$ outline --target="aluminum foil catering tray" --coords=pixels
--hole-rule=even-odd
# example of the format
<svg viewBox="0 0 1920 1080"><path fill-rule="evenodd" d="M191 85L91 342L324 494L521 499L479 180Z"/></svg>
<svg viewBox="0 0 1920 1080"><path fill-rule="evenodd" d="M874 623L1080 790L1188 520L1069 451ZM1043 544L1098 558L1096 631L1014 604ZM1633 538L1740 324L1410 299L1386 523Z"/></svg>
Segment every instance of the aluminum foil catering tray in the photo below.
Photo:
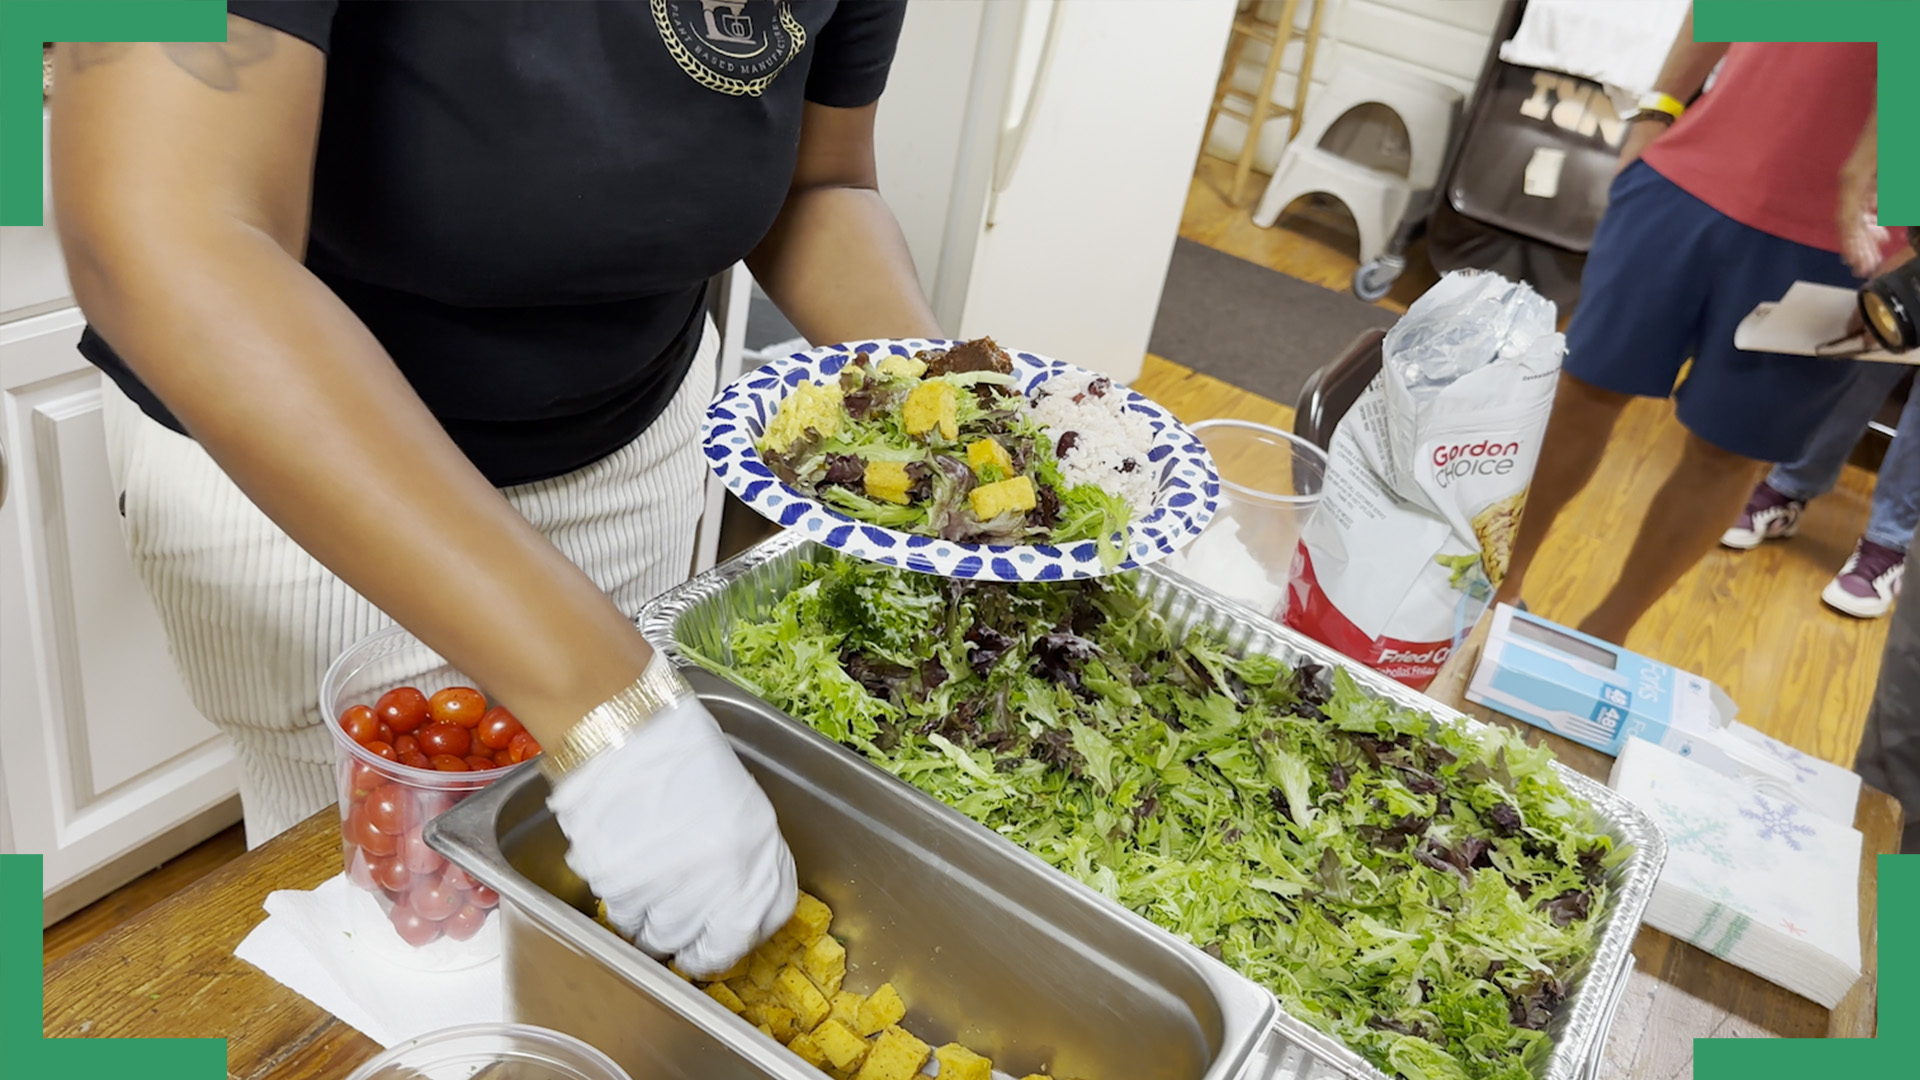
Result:
<svg viewBox="0 0 1920 1080"><path fill-rule="evenodd" d="M1633 965L1631 949L1665 857L1665 840L1646 814L1603 784L1556 762L1555 767L1571 792L1588 802L1596 816L1596 829L1631 852L1612 872L1596 950L1585 970L1576 974L1565 1005L1547 1032L1554 1048L1537 1070L1540 1080L1583 1080L1596 1074L1607 1034ZM680 666L698 666L681 644L711 657L728 658L730 633L737 623L762 618L794 585L800 565L833 557L831 552L791 532L770 539L653 600L637 619L645 636ZM1363 690L1398 705L1480 729L1482 724L1164 568L1154 566L1136 572L1140 590L1178 631L1204 627L1241 655L1264 652L1294 666L1305 663L1346 670ZM1342 1043L1280 1011L1265 1044L1240 1074L1243 1080L1317 1080L1334 1077L1389 1080L1388 1076ZM1041 860L982 828L983 838L1043 867ZM1063 889L1090 892L1068 876L1048 868ZM964 816L910 787L916 797L963 821ZM880 775L888 775L843 747L844 754Z"/></svg>

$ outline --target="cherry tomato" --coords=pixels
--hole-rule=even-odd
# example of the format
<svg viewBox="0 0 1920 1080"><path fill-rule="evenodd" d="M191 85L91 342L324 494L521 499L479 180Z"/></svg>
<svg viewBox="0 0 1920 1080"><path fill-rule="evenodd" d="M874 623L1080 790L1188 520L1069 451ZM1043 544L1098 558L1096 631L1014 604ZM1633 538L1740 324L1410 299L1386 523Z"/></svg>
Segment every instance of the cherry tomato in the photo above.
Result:
<svg viewBox="0 0 1920 1080"><path fill-rule="evenodd" d="M464 758L470 771L489 771L496 767L492 758L482 754L470 754Z"/></svg>
<svg viewBox="0 0 1920 1080"><path fill-rule="evenodd" d="M499 901L498 893L483 884L475 882L473 888L467 894L471 903L483 909L490 909L497 905Z"/></svg>
<svg viewBox="0 0 1920 1080"><path fill-rule="evenodd" d="M470 752L472 740L468 729L453 724L436 722L421 728L415 736L422 751L431 756L444 755L463 757Z"/></svg>
<svg viewBox="0 0 1920 1080"><path fill-rule="evenodd" d="M469 771L466 761L462 758L449 754L436 754L430 760L435 771L452 772Z"/></svg>
<svg viewBox="0 0 1920 1080"><path fill-rule="evenodd" d="M405 793L397 785L389 783L377 788L369 797L362 811L371 827L390 836L396 836L405 831Z"/></svg>
<svg viewBox="0 0 1920 1080"><path fill-rule="evenodd" d="M349 880L358 887L369 892L377 891L380 887L373 878L370 862L364 850L354 845L349 844L348 873Z"/></svg>
<svg viewBox="0 0 1920 1080"><path fill-rule="evenodd" d="M391 761L398 761L398 755L394 747L388 742L378 740L363 744L364 748L382 758Z"/></svg>
<svg viewBox="0 0 1920 1080"><path fill-rule="evenodd" d="M439 937L441 933L440 925L423 917L407 903L399 901L387 915L402 939L416 948L425 946Z"/></svg>
<svg viewBox="0 0 1920 1080"><path fill-rule="evenodd" d="M377 737L380 721L371 708L363 705L355 705L346 710L341 716L341 725L346 734L357 743L365 743Z"/></svg>
<svg viewBox="0 0 1920 1080"><path fill-rule="evenodd" d="M373 711L379 720L385 723L397 734L412 733L429 719L428 701L418 689L411 687L401 687L386 693L376 702Z"/></svg>
<svg viewBox="0 0 1920 1080"><path fill-rule="evenodd" d="M466 904L466 899L460 891L437 880L422 883L416 886L409 896L409 903L422 917L438 923L453 915Z"/></svg>
<svg viewBox="0 0 1920 1080"><path fill-rule="evenodd" d="M519 721L504 707L495 707L487 712L478 725L476 734L481 744L491 750L502 750L508 747L514 735L524 730Z"/></svg>
<svg viewBox="0 0 1920 1080"><path fill-rule="evenodd" d="M398 759L401 764L417 769L429 770L433 768L427 755L416 749L399 754Z"/></svg>
<svg viewBox="0 0 1920 1080"><path fill-rule="evenodd" d="M466 687L450 687L436 692L429 700L430 717L434 722L450 723L469 729L478 725L487 710L485 698L474 689Z"/></svg>
<svg viewBox="0 0 1920 1080"><path fill-rule="evenodd" d="M384 888L396 893L405 893L413 883L414 876L399 855L371 858L370 863L373 879Z"/></svg>
<svg viewBox="0 0 1920 1080"><path fill-rule="evenodd" d="M392 744L397 754L403 754L420 750L415 735L408 734L406 735L398 735L392 740Z"/></svg>
<svg viewBox="0 0 1920 1080"><path fill-rule="evenodd" d="M477 884L463 869L456 865L449 863L442 877L443 881L454 888L463 892L470 892Z"/></svg>
<svg viewBox="0 0 1920 1080"><path fill-rule="evenodd" d="M343 833L347 840L360 846L371 859L389 857L397 851L397 841L394 835L384 833L373 827L368 818L364 803L351 811Z"/></svg>
<svg viewBox="0 0 1920 1080"><path fill-rule="evenodd" d="M378 728L374 741L382 741L391 744L397 736L390 726L382 722Z"/></svg>
<svg viewBox="0 0 1920 1080"><path fill-rule="evenodd" d="M401 857L405 864L414 874L439 880L437 876L445 865L445 859L426 844L423 837L418 830L408 832L401 842Z"/></svg>
<svg viewBox="0 0 1920 1080"><path fill-rule="evenodd" d="M517 764L535 756L539 753L539 744L530 733L523 731L514 735L509 742L508 750L513 762Z"/></svg>
<svg viewBox="0 0 1920 1080"><path fill-rule="evenodd" d="M516 763L511 756L511 752L507 749L495 750L493 754L493 759L495 767L505 767L510 766Z"/></svg>
<svg viewBox="0 0 1920 1080"><path fill-rule="evenodd" d="M429 791L415 791L413 795L413 803L417 824L422 825L450 809L456 800L446 793Z"/></svg>
<svg viewBox="0 0 1920 1080"><path fill-rule="evenodd" d="M384 780L376 768L356 759L351 764L350 778L352 794L355 801L364 799L367 794L382 784Z"/></svg>
<svg viewBox="0 0 1920 1080"><path fill-rule="evenodd" d="M457 941L467 940L477 934L484 925L487 918L487 912L469 903L464 905L452 916L441 925L446 936Z"/></svg>

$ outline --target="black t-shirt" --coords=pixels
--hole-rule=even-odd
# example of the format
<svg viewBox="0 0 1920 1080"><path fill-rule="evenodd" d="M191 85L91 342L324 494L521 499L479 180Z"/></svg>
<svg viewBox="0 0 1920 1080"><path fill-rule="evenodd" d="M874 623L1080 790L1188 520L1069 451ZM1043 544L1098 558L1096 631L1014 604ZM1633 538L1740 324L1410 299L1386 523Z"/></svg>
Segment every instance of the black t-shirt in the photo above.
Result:
<svg viewBox="0 0 1920 1080"><path fill-rule="evenodd" d="M493 483L501 486L551 477L589 464L632 440L658 416L689 370L704 327L705 282L755 248L782 208L797 156L803 100L834 107L867 106L884 88L905 8L892 0L514 0L382 2L321 0L233 0L230 12L308 41L328 54L326 85L314 175L308 267L366 323L458 445ZM177 431L182 427L90 328L80 348L153 417Z"/></svg>

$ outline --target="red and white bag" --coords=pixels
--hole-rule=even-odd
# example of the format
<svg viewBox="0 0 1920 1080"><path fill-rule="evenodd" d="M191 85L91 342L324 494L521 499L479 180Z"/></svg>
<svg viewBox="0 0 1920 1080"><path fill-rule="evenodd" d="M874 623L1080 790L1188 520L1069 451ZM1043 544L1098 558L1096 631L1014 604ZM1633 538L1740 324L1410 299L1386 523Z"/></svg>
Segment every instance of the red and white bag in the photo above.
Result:
<svg viewBox="0 0 1920 1080"><path fill-rule="evenodd" d="M1384 339L1382 371L1341 420L1332 438L1322 502L1304 530L1293 563L1283 622L1415 689L1425 688L1450 654L1469 597L1482 600L1503 577L1552 405L1564 346L1553 303L1522 284L1485 271L1450 273L1412 305Z"/></svg>

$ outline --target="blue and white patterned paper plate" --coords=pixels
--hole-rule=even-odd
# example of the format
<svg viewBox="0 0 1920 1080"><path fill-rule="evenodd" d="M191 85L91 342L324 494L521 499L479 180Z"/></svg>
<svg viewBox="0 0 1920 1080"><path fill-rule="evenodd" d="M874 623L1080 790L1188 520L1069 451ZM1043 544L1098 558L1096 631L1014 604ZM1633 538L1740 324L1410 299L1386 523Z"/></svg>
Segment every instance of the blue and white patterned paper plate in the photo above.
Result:
<svg viewBox="0 0 1920 1080"><path fill-rule="evenodd" d="M959 343L925 339L899 339L820 347L769 362L728 385L710 405L702 433L704 451L711 468L737 497L767 518L828 547L864 559L919 572L956 578L1015 582L1091 578L1147 565L1166 557L1197 537L1215 514L1220 485L1213 461L1198 438L1166 411L1133 390L1114 384L1127 409L1143 416L1154 435L1147 460L1160 470L1154 506L1131 523L1125 559L1111 570L1102 565L1093 540L1061 546L960 543L916 535L858 521L784 484L763 461L754 447L785 397L803 382L821 383L836 377L855 353L908 355ZM1083 369L1038 355L1009 350L1019 391L1030 396L1037 386L1056 377L1091 375Z"/></svg>

